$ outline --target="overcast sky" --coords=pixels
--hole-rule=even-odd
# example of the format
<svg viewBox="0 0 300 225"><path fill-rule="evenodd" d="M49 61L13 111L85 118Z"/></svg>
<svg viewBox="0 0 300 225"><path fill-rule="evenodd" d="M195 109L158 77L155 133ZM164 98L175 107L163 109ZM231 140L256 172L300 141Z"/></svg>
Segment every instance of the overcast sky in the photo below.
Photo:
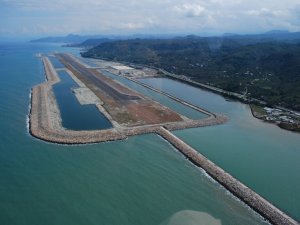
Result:
<svg viewBox="0 0 300 225"><path fill-rule="evenodd" d="M0 37L63 35L71 33L82 34L188 34L197 34L206 33L215 34L232 32L239 33L255 33L278 29L283 30L300 31L300 0L190 0L78 0L0 0Z"/></svg>

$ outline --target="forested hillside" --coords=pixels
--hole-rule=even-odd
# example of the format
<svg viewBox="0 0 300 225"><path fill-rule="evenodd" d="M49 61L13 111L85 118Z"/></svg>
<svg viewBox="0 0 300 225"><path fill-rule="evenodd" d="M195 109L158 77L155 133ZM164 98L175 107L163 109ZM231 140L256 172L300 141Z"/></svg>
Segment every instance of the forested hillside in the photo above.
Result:
<svg viewBox="0 0 300 225"><path fill-rule="evenodd" d="M196 81L213 85L229 91L244 93L252 97L267 101L271 105L279 105L297 110L300 110L300 41L295 40L291 41L285 41L262 38L264 39L244 37L226 37L204 38L193 36L188 36L184 38L164 39L155 39L147 40L139 39L104 43L82 54L85 57L96 57L110 60L130 62L140 64L144 64L162 68L170 72L181 75L185 75Z"/></svg>

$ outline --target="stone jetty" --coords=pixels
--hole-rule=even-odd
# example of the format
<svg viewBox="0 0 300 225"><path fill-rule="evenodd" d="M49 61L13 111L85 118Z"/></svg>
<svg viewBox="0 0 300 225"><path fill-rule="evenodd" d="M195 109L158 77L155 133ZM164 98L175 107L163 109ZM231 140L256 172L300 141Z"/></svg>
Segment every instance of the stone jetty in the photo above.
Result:
<svg viewBox="0 0 300 225"><path fill-rule="evenodd" d="M182 104L195 110L205 114L211 117L217 117L216 114L210 112L206 110L194 105L176 97L160 90L153 87L144 83L139 81L139 80L128 77L126 77L127 79L132 81L147 88L156 92L163 95L167 96L167 97L176 101ZM220 114L219 116L221 116Z"/></svg>
<svg viewBox="0 0 300 225"><path fill-rule="evenodd" d="M274 206L265 199L243 184L235 178L225 171L209 160L204 156L188 145L165 128L161 127L157 130L157 133L171 144L190 160L194 164L202 168L214 179L228 190L237 197L261 215L275 225L300 225L296 221L291 218L279 209Z"/></svg>
<svg viewBox="0 0 300 225"><path fill-rule="evenodd" d="M151 133L155 133L162 125L170 130L176 130L189 128L215 125L225 123L227 120L227 116L212 114L206 111L205 112L208 116L207 118L200 120L195 120L185 119L181 121L170 122L155 124L135 126L122 126L114 121L107 111L102 107L100 98L98 104L95 103L96 107L108 118L113 125L113 128L104 130L80 131L68 130L62 127L60 111L53 93L52 86L60 81L59 77L55 69L47 57L42 57L44 65L46 77L46 82L32 88L31 108L30 117L30 133L34 136L40 139L51 142L65 144L81 144L102 142L118 140L123 140L130 136ZM67 71L76 82L80 84L79 86L86 88L84 84L79 81L74 75L73 77L71 73L68 69ZM199 111L204 112L199 107ZM181 102L184 104L188 104L183 101ZM76 93L80 94L81 92Z"/></svg>
<svg viewBox="0 0 300 225"><path fill-rule="evenodd" d="M185 105L208 115L206 119L197 120L185 119L181 121L135 126L122 126L116 123L105 109L101 105L101 98L100 103L96 104L97 108L112 122L113 128L104 130L84 131L80 131L68 130L62 127L60 112L51 86L60 81L60 80L53 66L47 57L42 57L47 81L32 88L31 97L30 126L30 133L37 138L50 142L64 144L81 144L105 142L110 141L123 140L130 136L152 133L156 133L166 140L177 149L193 163L202 168L213 178L233 194L244 202L265 218L275 225L295 225L299 224L280 210L226 172L170 132L170 131L189 128L209 126L222 124L227 121L227 117L223 115L212 113L207 111L147 85L143 84L138 81L134 80L133 81L162 94Z"/></svg>

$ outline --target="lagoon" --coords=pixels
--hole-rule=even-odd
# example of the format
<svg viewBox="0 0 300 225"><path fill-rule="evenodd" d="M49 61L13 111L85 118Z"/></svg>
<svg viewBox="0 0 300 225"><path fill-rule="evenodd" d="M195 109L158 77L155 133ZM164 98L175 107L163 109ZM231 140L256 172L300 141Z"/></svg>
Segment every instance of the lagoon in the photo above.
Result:
<svg viewBox="0 0 300 225"><path fill-rule="evenodd" d="M59 77L61 81L53 86L53 91L58 104L61 115L62 121L62 126L67 129L74 130L96 130L107 129L112 128L112 125L108 119L97 109L96 105L81 105L72 90L79 87L73 80L70 76L65 70L57 71Z"/></svg>

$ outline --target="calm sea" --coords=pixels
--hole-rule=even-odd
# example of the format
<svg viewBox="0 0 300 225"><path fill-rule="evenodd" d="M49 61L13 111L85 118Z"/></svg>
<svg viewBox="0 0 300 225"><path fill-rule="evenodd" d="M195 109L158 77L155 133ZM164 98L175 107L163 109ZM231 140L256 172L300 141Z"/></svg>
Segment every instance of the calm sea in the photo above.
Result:
<svg viewBox="0 0 300 225"><path fill-rule="evenodd" d="M213 112L223 113L229 117L230 121L224 125L197 129L191 129L175 132L175 134L197 149L200 152L216 163L230 173L281 209L293 217L300 221L300 134L281 129L275 125L263 122L253 117L248 105L237 102L227 101L221 96L169 79L163 78L157 78L153 79L144 79L143 82L197 105L205 108Z"/></svg>
<svg viewBox="0 0 300 225"><path fill-rule="evenodd" d="M21 43L0 43L0 203L0 224L7 225L63 225L70 224L74 225L99 224L119 225L198 224L241 224L245 225L266 224L260 217L230 194L184 158L167 143L156 135L145 135L133 137L123 141L91 145L71 146L56 145L43 142L32 137L28 134L27 119L29 101L29 95L31 87L45 80L42 63L35 55L40 52L65 51L79 52L72 49L63 49L57 45ZM225 129L234 130L231 123L222 127L186 131L179 134L183 136L191 135L192 144L207 151L226 151L222 148L217 149L208 148L209 140L203 141L203 135L208 135L212 138L217 138L224 142L221 131ZM196 136L202 137L197 143L193 141ZM255 167L252 178L258 178ZM215 160L223 166L222 160ZM250 151L250 156L258 152ZM240 167L237 172L244 169ZM256 156L259 160L260 153Z"/></svg>

